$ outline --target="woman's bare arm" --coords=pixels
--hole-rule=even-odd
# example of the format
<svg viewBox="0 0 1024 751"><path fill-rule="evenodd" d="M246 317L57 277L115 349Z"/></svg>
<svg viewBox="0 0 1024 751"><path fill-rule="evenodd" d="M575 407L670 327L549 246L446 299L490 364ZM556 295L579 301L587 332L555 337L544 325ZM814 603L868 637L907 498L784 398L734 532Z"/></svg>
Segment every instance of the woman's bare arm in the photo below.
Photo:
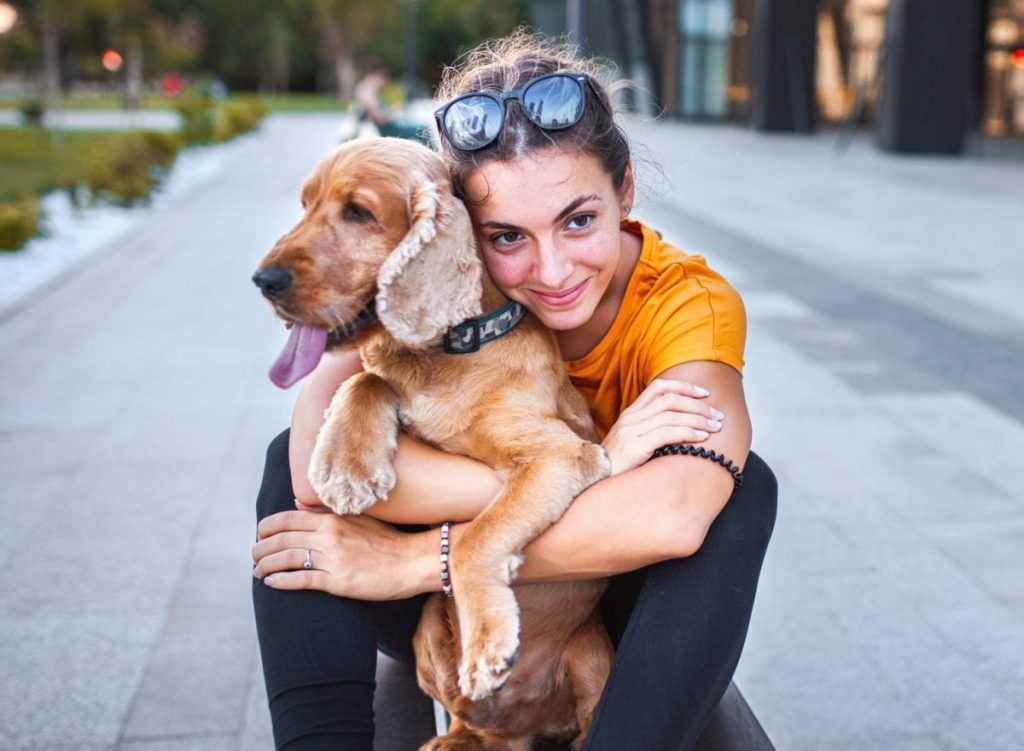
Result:
<svg viewBox="0 0 1024 751"><path fill-rule="evenodd" d="M395 464L398 481L387 500L378 503L363 513L374 518L392 523L438 524L445 521L469 521L489 504L503 486L498 476L487 466L466 457L447 454L401 434ZM304 505L311 507L323 505L308 480L308 468L318 433L324 421L324 414L337 390L346 379L363 370L358 351L347 351L342 353L325 355L318 366L304 381L293 411L289 447L289 458L294 496Z"/></svg>
<svg viewBox="0 0 1024 751"><path fill-rule="evenodd" d="M694 553L733 490L732 476L720 466L700 457L668 456L628 469L592 486L575 500L562 519L527 547L525 561L516 580L521 583L574 580L611 575ZM294 511L271 515L259 524L261 539L252 549L258 577L275 574L267 583L282 589L314 589L366 599L392 599L440 589L437 530L405 535L374 519ZM706 398L726 415L721 428L700 444L716 450L743 466L750 446L750 426L739 374L724 364L701 362L677 366L661 376L701 384L711 393ZM417 475L435 479L443 493L450 494L460 478L434 462L474 462L423 447L425 465ZM410 521L419 521L422 513L444 507L447 496L411 501ZM301 571L302 557L309 548L319 550L322 558L317 571ZM651 441L647 457L662 437L659 432L633 437L629 445ZM457 547L464 525L454 525L452 545ZM399 509L403 501L389 507L395 499L377 505L381 508ZM490 497L466 505L482 508ZM407 493L420 479L408 478Z"/></svg>
<svg viewBox="0 0 1024 751"><path fill-rule="evenodd" d="M734 488L732 476L722 467L706 459L689 456L667 456L652 461L599 482L580 495L556 524L527 547L525 561L516 578L519 583L584 579L613 575L640 568L668 559L692 555L700 547L710 526L730 497ZM722 363L700 362L675 366L660 377L700 384L711 392L708 399L727 415L721 430L712 434L700 446L713 449L743 466L750 448L751 429L739 373ZM436 531L410 536L409 549L418 562L415 576L428 591L438 591ZM452 527L452 545L457 547L464 524Z"/></svg>
<svg viewBox="0 0 1024 751"><path fill-rule="evenodd" d="M291 472L293 492L297 500L306 505L315 506L322 505L308 479L308 468L319 430L325 420L325 412L340 385L351 376L362 371L361 358L357 350L346 350L339 353L325 353L314 371L307 376L303 381L293 409L289 441L289 463Z"/></svg>

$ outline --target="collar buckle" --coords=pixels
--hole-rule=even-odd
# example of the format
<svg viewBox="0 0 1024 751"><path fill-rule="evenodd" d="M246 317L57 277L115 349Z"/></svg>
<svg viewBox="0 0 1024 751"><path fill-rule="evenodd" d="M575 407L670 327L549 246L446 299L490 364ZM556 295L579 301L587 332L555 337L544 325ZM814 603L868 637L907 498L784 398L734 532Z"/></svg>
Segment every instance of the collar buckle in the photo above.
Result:
<svg viewBox="0 0 1024 751"><path fill-rule="evenodd" d="M445 335L443 341L444 351L449 354L464 354L476 352L480 349L480 329L477 319L469 319L450 329Z"/></svg>

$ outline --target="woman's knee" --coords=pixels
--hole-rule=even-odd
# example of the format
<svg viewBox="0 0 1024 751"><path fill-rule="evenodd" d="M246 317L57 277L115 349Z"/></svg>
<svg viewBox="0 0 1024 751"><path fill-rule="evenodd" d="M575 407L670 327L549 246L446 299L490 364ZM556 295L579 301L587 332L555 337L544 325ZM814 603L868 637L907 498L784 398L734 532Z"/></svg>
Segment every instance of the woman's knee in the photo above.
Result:
<svg viewBox="0 0 1024 751"><path fill-rule="evenodd" d="M750 531L753 536L753 540L760 548L766 548L773 533L777 514L778 482L771 468L755 452L750 452L744 471L744 481L734 494L729 503L738 505L744 513L740 514L742 522Z"/></svg>
<svg viewBox="0 0 1024 751"><path fill-rule="evenodd" d="M275 513L295 509L288 451L290 430L286 429L271 441L267 449L263 479L257 499L257 521Z"/></svg>

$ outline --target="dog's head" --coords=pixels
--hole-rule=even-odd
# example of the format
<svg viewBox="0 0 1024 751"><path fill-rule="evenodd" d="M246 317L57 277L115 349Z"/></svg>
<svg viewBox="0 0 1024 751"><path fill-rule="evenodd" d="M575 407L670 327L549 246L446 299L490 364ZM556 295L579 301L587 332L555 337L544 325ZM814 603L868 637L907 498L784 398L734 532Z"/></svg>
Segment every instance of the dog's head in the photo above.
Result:
<svg viewBox="0 0 1024 751"><path fill-rule="evenodd" d="M271 370L272 381L286 388L313 370L325 349L357 345L382 327L398 341L410 347L426 347L439 339L449 327L480 314L482 264L477 255L471 223L464 205L452 194L448 172L441 158L425 147L407 140L384 138L347 143L323 160L301 189L304 217L280 239L259 265L253 278L280 317L293 327L287 347Z"/></svg>

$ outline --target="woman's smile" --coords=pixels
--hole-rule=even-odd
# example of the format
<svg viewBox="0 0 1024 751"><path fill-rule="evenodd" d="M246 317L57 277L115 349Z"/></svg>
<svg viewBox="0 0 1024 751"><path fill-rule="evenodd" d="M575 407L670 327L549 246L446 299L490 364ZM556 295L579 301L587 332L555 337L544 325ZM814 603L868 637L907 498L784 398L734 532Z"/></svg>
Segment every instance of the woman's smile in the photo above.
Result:
<svg viewBox="0 0 1024 751"><path fill-rule="evenodd" d="M567 289L556 292L544 292L534 289L529 291L544 304L550 307L557 308L565 307L572 304L580 297L589 281L589 279L584 279L583 281Z"/></svg>

